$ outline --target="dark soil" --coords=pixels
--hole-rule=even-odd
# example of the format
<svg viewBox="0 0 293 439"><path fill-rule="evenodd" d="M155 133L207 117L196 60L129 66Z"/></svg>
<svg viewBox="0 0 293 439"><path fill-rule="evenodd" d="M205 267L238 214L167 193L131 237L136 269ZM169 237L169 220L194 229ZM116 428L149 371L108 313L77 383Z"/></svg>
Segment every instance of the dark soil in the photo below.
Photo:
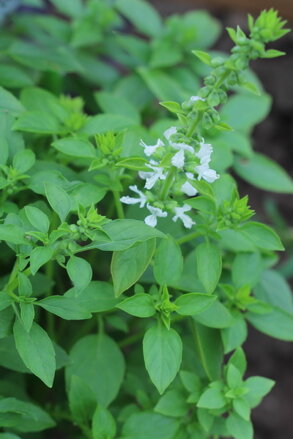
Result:
<svg viewBox="0 0 293 439"><path fill-rule="evenodd" d="M249 336L245 346L248 359L248 375L257 375L264 376L276 380L276 386L253 413L253 420L255 427L255 439L289 439L293 437L293 353L292 344L270 338L250 328ZM269 117L256 128L253 134L254 149L271 157L287 170L289 174L293 176L293 32L274 44L274 48L284 51L288 54L276 60L263 60L253 63L253 69L259 76L267 92L273 97L274 103ZM269 193L257 189L242 181L238 181L241 195L249 194L251 206L257 211L259 217L266 222L271 222L271 218L267 214L265 204L268 199L273 200L278 210L284 218L288 226L292 228L293 208L292 196ZM177 1L171 0L167 1L153 0L152 3L165 15L176 12L182 13L190 9L203 8L203 2ZM245 29L246 25L246 14L242 12L211 9L211 13L222 21L223 27L230 26L234 27L238 24ZM224 32L216 48L227 52L232 45L229 39ZM292 241L287 243L287 255L293 252ZM289 280L293 281L293 271Z"/></svg>

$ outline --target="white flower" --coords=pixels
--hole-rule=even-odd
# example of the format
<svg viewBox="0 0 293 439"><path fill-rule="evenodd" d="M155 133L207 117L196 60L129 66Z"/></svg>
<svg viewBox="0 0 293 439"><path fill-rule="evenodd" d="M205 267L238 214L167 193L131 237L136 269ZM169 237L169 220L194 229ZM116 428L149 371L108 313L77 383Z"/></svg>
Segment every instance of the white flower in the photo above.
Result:
<svg viewBox="0 0 293 439"><path fill-rule="evenodd" d="M143 208L145 205L147 201L147 198L145 194L139 190L138 189L136 185L128 186L130 187L128 188L139 195L139 198L133 198L128 196L124 196L120 198L120 201L123 203L131 205L140 203L140 208Z"/></svg>
<svg viewBox="0 0 293 439"><path fill-rule="evenodd" d="M171 218L175 223L179 218L183 223L183 224L186 228L190 228L196 223L184 212L187 212L191 210L192 209L191 206L185 204L181 207L175 207L174 212L175 212L175 216Z"/></svg>
<svg viewBox="0 0 293 439"><path fill-rule="evenodd" d="M162 139L158 139L156 144L154 145L148 145L142 140L140 141L140 145L144 147L144 154L149 157L150 156L160 147L165 145L164 144L161 140Z"/></svg>
<svg viewBox="0 0 293 439"><path fill-rule="evenodd" d="M159 208L151 206L152 205L147 204L147 209L150 211L151 215L147 216L144 221L146 224L152 227L155 227L157 224L157 218L160 217L165 217L169 214L168 213Z"/></svg>
<svg viewBox="0 0 293 439"><path fill-rule="evenodd" d="M198 192L193 186L190 182L186 181L181 187L181 191L188 196L195 196Z"/></svg>
<svg viewBox="0 0 293 439"><path fill-rule="evenodd" d="M164 134L165 138L169 141L171 136L172 136L172 135L177 133L177 128L175 127L171 127L165 131Z"/></svg>
<svg viewBox="0 0 293 439"><path fill-rule="evenodd" d="M204 103L205 99L198 96L191 96L189 100L189 103L192 103L198 101L203 101Z"/></svg>
<svg viewBox="0 0 293 439"><path fill-rule="evenodd" d="M171 127L165 131L164 134L165 137L168 141L171 146L176 149L181 150L186 150L191 152L194 153L194 151L193 147L185 143L181 142L178 143L171 140L171 136L177 133L177 128L175 127Z"/></svg>
<svg viewBox="0 0 293 439"><path fill-rule="evenodd" d="M152 172L139 171L139 177L146 180L145 186L144 187L149 190L155 185L158 180L165 180L167 176L163 173L164 169L158 166L157 167L158 163L152 160L151 159L151 163L145 165L150 168L154 171Z"/></svg>
<svg viewBox="0 0 293 439"><path fill-rule="evenodd" d="M198 152L194 154L200 159L200 161L201 165L209 163L211 159L211 155L213 151L213 148L211 144L207 144L203 142L200 143L200 148Z"/></svg>
<svg viewBox="0 0 293 439"><path fill-rule="evenodd" d="M184 150L182 149L181 149L173 156L171 161L172 165L180 169L182 169L184 166L185 158L184 154Z"/></svg>
<svg viewBox="0 0 293 439"><path fill-rule="evenodd" d="M202 178L208 182L208 183L212 183L219 178L219 176L216 172L215 170L209 168L208 164L206 163L196 167L195 169L198 174L198 180L201 180Z"/></svg>

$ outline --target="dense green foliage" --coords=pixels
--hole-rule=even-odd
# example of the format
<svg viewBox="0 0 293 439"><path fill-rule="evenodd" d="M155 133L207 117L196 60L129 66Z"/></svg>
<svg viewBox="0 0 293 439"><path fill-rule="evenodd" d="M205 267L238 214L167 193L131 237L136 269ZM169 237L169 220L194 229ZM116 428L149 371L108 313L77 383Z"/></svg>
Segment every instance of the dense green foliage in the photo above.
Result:
<svg viewBox="0 0 293 439"><path fill-rule="evenodd" d="M44 2L35 0L11 17L1 32L0 101L0 238L1 242L0 315L0 439L42 439L61 433L62 437L100 439L216 439L227 437L253 439L250 412L275 385L270 378L246 377L246 359L242 346L247 337L247 322L262 332L282 340L293 341L293 305L290 287L274 267L284 246L274 229L251 218L254 214L246 197L240 197L230 170L257 187L276 192L293 193L293 181L279 165L252 150L250 132L268 113L271 100L248 67L250 59L279 57L282 53L265 46L288 32L274 10L265 11L255 20L249 16L248 36L240 29L227 29L234 45L230 56L208 50L220 34L220 24L203 10L162 20L155 10L144 0L73 0L51 1L51 14L43 12Z"/></svg>

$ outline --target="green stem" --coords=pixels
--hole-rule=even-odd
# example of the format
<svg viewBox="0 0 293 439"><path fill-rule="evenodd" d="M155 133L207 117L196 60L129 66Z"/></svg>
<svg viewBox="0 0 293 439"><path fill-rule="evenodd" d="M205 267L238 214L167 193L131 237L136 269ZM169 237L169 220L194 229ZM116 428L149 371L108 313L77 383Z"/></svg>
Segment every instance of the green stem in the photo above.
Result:
<svg viewBox="0 0 293 439"><path fill-rule="evenodd" d="M143 336L145 332L145 330L141 331L139 331L139 332L130 336L119 342L119 347L122 348L123 348L136 343L136 342L140 341L140 340Z"/></svg>
<svg viewBox="0 0 293 439"><path fill-rule="evenodd" d="M203 235L202 231L200 232L196 231L198 232L193 232L189 234L185 235L175 241L180 245L183 244L192 240L198 237Z"/></svg>
<svg viewBox="0 0 293 439"><path fill-rule="evenodd" d="M47 331L51 339L56 339L55 328L55 323L54 316L51 312L46 312ZM45 273L48 278L49 279L53 279L54 275L54 260L49 260L45 267ZM50 296L51 290L49 290L46 294L46 296Z"/></svg>
<svg viewBox="0 0 293 439"><path fill-rule="evenodd" d="M192 123L187 131L186 135L187 137L191 137L200 121L202 117L202 113L200 112L199 111L196 117Z"/></svg>
<svg viewBox="0 0 293 439"><path fill-rule="evenodd" d="M192 334L201 362L202 365L205 372L207 376L210 381L214 381L210 373L208 366L207 361L205 357L202 344L197 330L195 321L191 319L190 320L191 330Z"/></svg>
<svg viewBox="0 0 293 439"><path fill-rule="evenodd" d="M172 167L168 174L161 191L160 198L162 200L166 200L166 199L168 196L169 191L172 185L176 169L175 167Z"/></svg>
<svg viewBox="0 0 293 439"><path fill-rule="evenodd" d="M120 200L120 193L117 191L112 191L114 197L114 201L118 218L120 219L124 219L125 217L123 208L122 204Z"/></svg>

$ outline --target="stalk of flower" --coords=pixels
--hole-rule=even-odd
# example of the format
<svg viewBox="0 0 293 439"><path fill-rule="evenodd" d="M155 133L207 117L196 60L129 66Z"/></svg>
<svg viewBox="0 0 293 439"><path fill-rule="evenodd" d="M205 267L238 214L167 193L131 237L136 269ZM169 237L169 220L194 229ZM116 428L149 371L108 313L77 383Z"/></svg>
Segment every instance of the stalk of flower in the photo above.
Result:
<svg viewBox="0 0 293 439"><path fill-rule="evenodd" d="M190 197L197 196L196 180L204 180L211 185L220 177L210 166L213 150L212 144L206 143L201 133L214 129L229 131L231 128L221 121L217 108L227 100L227 91L236 85L251 89L255 88L254 84L249 84L243 76L243 72L248 66L251 59L280 56L281 52L265 50L265 44L276 39L285 34L288 30L282 28L284 24L274 10L262 13L255 23L250 16L249 23L250 36L246 35L239 27L237 31L228 28L229 34L235 44L230 57L226 60L217 57L213 58L207 53L200 51L193 52L200 60L211 67L212 71L204 80L204 84L197 95L191 97L180 105L175 102L161 103L169 110L177 114L181 127L172 126L164 132L163 139L158 139L154 145L148 145L141 139L141 145L144 149L146 157L150 158L147 166L151 171L139 171L139 177L145 181L144 188L151 191L151 197L140 191L139 196L135 202L144 207L146 203L151 215L147 216L145 221L154 228L157 224L157 217L165 217L171 212L173 221L180 219L186 228L191 228L195 223L187 213L191 210L185 202L186 196ZM122 202L128 204L134 204L134 199L128 196L120 198ZM267 21L275 25L269 37L266 31ZM180 181L180 193L176 190Z"/></svg>

